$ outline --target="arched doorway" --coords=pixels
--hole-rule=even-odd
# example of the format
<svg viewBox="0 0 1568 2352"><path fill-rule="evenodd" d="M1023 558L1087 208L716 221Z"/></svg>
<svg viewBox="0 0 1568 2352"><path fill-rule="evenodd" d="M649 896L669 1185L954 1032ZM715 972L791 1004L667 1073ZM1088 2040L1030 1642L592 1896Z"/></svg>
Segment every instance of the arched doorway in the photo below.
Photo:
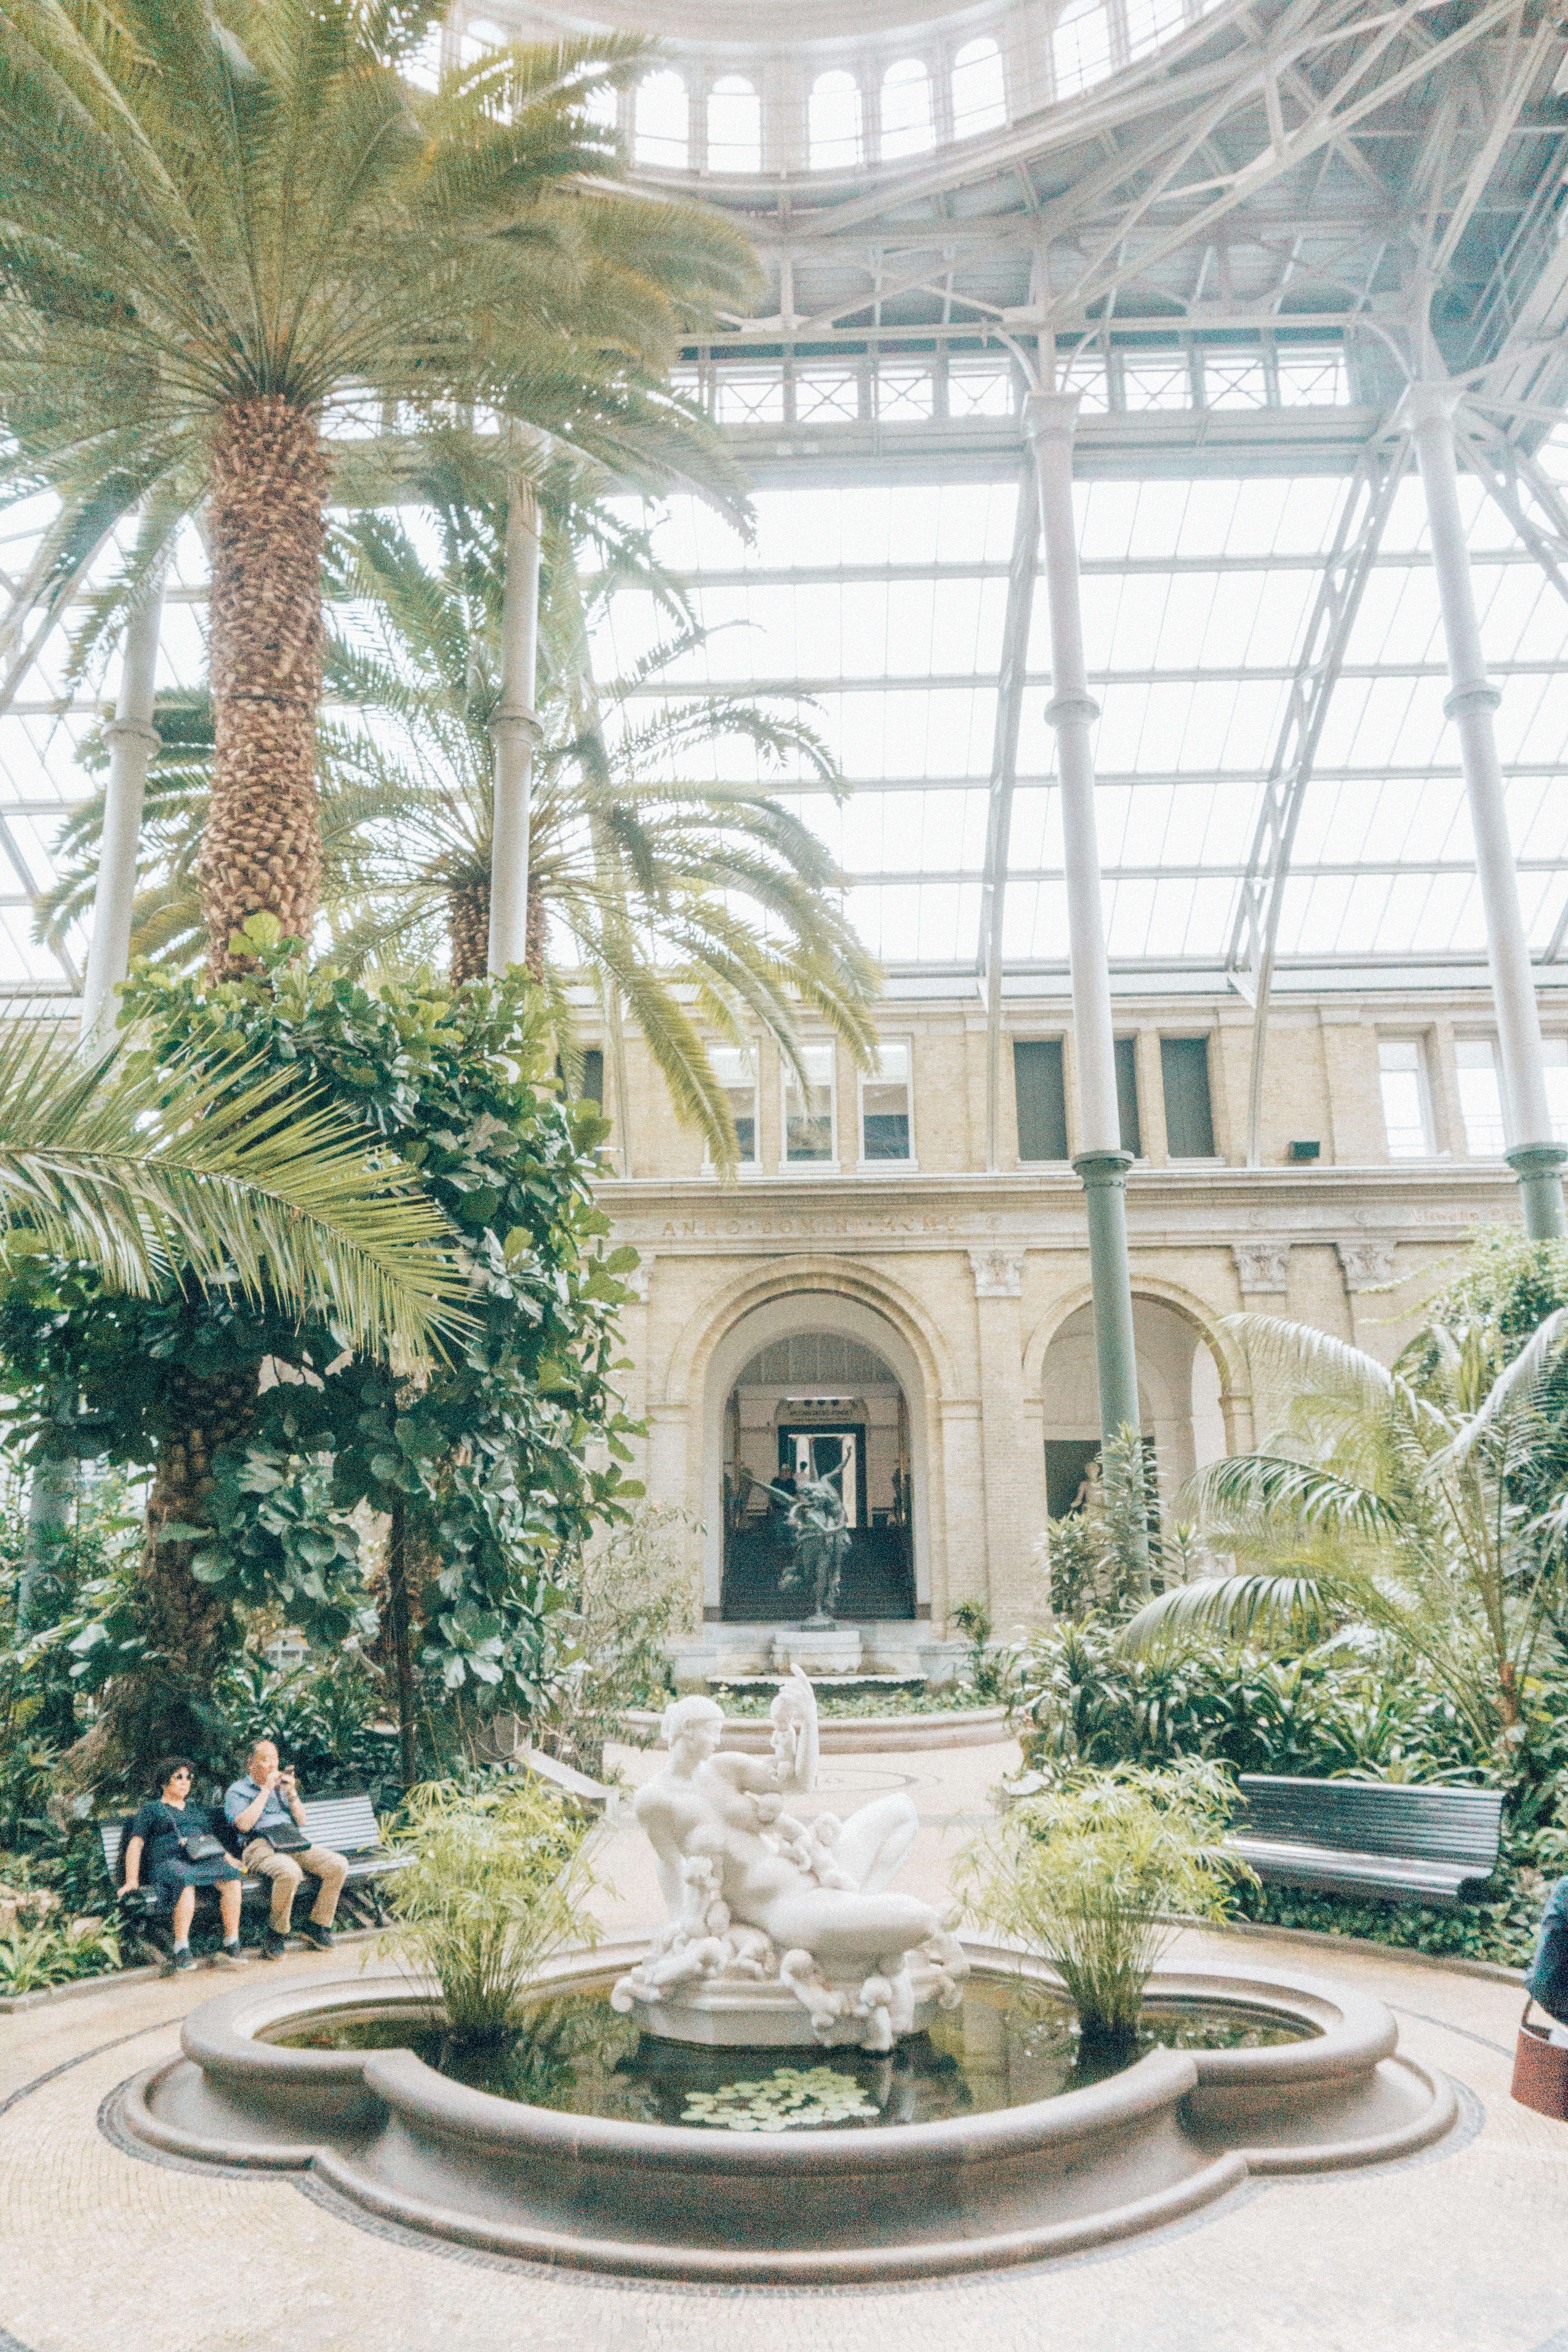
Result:
<svg viewBox="0 0 1568 2352"><path fill-rule="evenodd" d="M837 1609L839 1619L852 1622L908 1621L916 1617L911 1428L903 1386L884 1356L862 1339L827 1328L795 1332L766 1341L742 1366L725 1401L724 1422L721 1622L780 1622L805 1615L811 1600L783 1581L795 1556L785 1521L788 1498L803 1477L828 1478L841 1495L850 1533Z"/></svg>
<svg viewBox="0 0 1568 2352"><path fill-rule="evenodd" d="M1133 1318L1142 1427L1158 1462L1162 1504L1168 1509L1191 1472L1226 1453L1219 1366L1201 1330L1189 1316L1163 1300L1134 1296ZM1085 1306L1065 1319L1046 1350L1042 1376L1048 1515L1060 1517L1072 1508L1088 1465L1100 1452L1099 1394L1091 1306Z"/></svg>

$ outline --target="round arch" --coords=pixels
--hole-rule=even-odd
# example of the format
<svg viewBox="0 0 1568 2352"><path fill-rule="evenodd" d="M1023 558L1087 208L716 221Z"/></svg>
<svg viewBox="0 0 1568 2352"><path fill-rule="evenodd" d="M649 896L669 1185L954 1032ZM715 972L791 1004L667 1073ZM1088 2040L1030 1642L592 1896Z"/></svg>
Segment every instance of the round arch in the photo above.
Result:
<svg viewBox="0 0 1568 2352"><path fill-rule="evenodd" d="M782 1267L766 1282L743 1285L726 1310L709 1310L702 1338L685 1354L685 1377L701 1398L700 1512L704 1524L704 1606L718 1607L723 1579L723 1522L719 1502L723 1476L725 1409L733 1385L753 1356L775 1340L815 1331L833 1331L871 1349L885 1361L904 1392L910 1437L910 1507L917 1603L930 1608L931 1531L940 1519L931 1494L935 1419L941 1389L936 1359L917 1325L912 1331L898 1306L862 1276L852 1279L842 1260L826 1266L795 1265Z"/></svg>
<svg viewBox="0 0 1568 2352"><path fill-rule="evenodd" d="M1229 1449L1237 1399L1237 1351L1212 1307L1179 1285L1157 1277L1133 1280L1132 1299L1142 1426L1159 1449L1160 1482L1168 1505L1191 1471ZM1059 1516L1099 1440L1091 1291L1085 1284L1058 1300L1031 1335L1025 1355L1026 1392L1041 1401L1050 1511Z"/></svg>

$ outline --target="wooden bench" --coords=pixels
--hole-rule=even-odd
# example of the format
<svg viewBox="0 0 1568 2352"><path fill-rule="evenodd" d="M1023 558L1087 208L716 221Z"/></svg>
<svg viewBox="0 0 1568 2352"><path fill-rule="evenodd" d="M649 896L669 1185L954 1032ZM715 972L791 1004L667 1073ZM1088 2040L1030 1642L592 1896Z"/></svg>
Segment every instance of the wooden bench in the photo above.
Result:
<svg viewBox="0 0 1568 2352"><path fill-rule="evenodd" d="M405 1859L384 1848L368 1792L358 1790L315 1798L302 1803L308 1832L318 1844L344 1855L349 1866L339 1910L363 1924L384 1924L386 1916L378 1885L382 1877L405 1866ZM128 1814L99 1822L98 1825L105 1866L112 1886L121 1885L121 1852L133 1815ZM242 1880L242 1906L269 1897L268 1882L257 1874L247 1874ZM143 1926L149 1927L164 1915L149 1910ZM216 1906L216 1889L203 1888L201 1896ZM224 1823L218 1834L233 1834Z"/></svg>
<svg viewBox="0 0 1568 2352"><path fill-rule="evenodd" d="M1498 1862L1502 1796L1494 1790L1242 1774L1235 1825L1227 1843L1264 1881L1370 1898L1452 1907L1465 1898L1466 1890L1490 1876Z"/></svg>

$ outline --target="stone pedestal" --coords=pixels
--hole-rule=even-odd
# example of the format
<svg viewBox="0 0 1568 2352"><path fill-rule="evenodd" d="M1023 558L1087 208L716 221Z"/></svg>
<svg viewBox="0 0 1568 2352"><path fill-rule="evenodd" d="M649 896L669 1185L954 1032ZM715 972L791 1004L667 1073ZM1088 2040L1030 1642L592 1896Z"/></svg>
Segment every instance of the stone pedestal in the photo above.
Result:
<svg viewBox="0 0 1568 2352"><path fill-rule="evenodd" d="M797 1664L811 1676L850 1675L859 1671L862 1660L862 1639L858 1629L837 1627L820 1630L792 1628L777 1632L773 1643L776 1671L785 1675Z"/></svg>

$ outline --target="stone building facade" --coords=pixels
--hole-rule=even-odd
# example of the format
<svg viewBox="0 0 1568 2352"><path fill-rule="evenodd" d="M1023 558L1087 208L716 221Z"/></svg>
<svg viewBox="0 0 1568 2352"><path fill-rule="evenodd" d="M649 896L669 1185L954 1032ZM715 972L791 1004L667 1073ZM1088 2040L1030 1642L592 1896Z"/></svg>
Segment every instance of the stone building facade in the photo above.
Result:
<svg viewBox="0 0 1568 2352"><path fill-rule="evenodd" d="M700 1141L678 1125L641 1044L625 1045L623 1105L607 1055L606 1108L616 1121L602 1201L642 1259L626 1319L628 1402L645 1421L647 1490L700 1521L707 1642L738 1670L765 1652L767 1629L738 1590L739 1534L763 1527L760 1483L814 1423L858 1433L859 1513L910 1567L907 1599L864 1627L867 1664L900 1671L932 1660L964 1598L985 1600L1000 1632L1042 1617L1047 1601L1035 1551L1048 1509L1066 1507L1099 1433L1083 1194L1068 1161L1022 1160L1014 1045L1059 1039L1068 1154L1074 1145L1071 1017L1061 997L1010 1002L1000 1066L998 1166L985 1170L987 1038L983 1012L958 993L900 997L895 982L879 1013L889 1066L908 1071L904 1160L868 1158L860 1076L841 1046L821 1057L816 1160L789 1160L789 1108L776 1049L763 1042L733 1100L754 1118L752 1162L731 1183L704 1170ZM1259 1166L1242 1163L1251 1031L1246 1005L1184 996L1121 1006L1118 1026L1136 1098L1138 1159L1129 1179L1130 1241L1143 1429L1155 1442L1167 1504L1188 1471L1253 1437L1252 1399L1226 1318L1246 1309L1303 1319L1391 1360L1447 1265L1478 1225L1517 1221L1517 1191L1489 1124L1486 996L1426 988L1411 998L1289 997L1272 1015ZM1176 1159L1170 1151L1172 1039L1201 1040L1213 1155ZM1568 998L1544 1006L1550 1053L1568 1048Z"/></svg>

